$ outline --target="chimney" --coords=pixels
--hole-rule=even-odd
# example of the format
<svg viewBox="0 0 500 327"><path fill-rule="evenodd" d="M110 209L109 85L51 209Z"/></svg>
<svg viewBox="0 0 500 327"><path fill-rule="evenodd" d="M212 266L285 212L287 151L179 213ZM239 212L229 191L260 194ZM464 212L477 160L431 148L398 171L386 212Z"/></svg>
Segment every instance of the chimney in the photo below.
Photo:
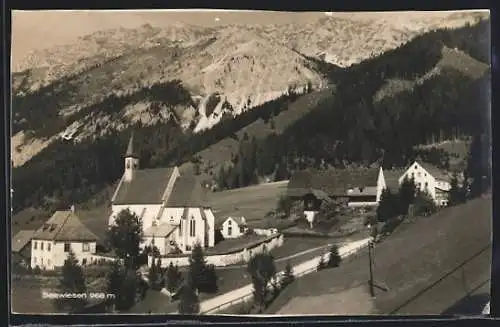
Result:
<svg viewBox="0 0 500 327"><path fill-rule="evenodd" d="M70 209L72 213L75 213L75 205L71 205Z"/></svg>

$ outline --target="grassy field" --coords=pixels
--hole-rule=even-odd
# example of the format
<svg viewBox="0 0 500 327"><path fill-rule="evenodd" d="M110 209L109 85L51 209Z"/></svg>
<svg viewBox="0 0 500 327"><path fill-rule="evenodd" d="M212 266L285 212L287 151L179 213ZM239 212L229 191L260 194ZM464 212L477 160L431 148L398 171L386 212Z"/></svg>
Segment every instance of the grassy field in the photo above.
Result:
<svg viewBox="0 0 500 327"><path fill-rule="evenodd" d="M209 201L213 208L216 219L222 219L227 216L246 217L247 222L262 220L269 211L275 209L279 198L286 190L287 182L278 182L274 183L270 183L224 191L211 193L209 197Z"/></svg>
<svg viewBox="0 0 500 327"><path fill-rule="evenodd" d="M11 299L12 311L18 313L31 313L35 314L40 313L55 313L57 312L51 300L42 298L42 289L46 287L48 291L56 287L58 280L54 277L39 278L22 276L22 278L12 278L11 289Z"/></svg>
<svg viewBox="0 0 500 327"><path fill-rule="evenodd" d="M361 306L356 299L350 306L358 308L357 314L379 313L384 314L392 313L407 314L440 314L488 276L490 268L489 254L491 253L491 198L479 198L457 207L447 208L430 217L418 219L411 223L404 223L383 242L376 246L374 254L374 278L381 286L389 288L388 292L378 291L372 306ZM348 262L335 269L322 271L305 276L294 282L269 307L268 313L293 314L320 313L336 313L330 304L347 300L346 292L351 289L363 290L365 296L369 297L367 284L369 279L367 250L361 252ZM310 309L306 302L312 296L326 295L323 308ZM474 259L461 269L448 276L446 274L474 255ZM435 294L438 289L441 296L438 301ZM359 299L359 293L354 298ZM372 308L366 313L368 307Z"/></svg>

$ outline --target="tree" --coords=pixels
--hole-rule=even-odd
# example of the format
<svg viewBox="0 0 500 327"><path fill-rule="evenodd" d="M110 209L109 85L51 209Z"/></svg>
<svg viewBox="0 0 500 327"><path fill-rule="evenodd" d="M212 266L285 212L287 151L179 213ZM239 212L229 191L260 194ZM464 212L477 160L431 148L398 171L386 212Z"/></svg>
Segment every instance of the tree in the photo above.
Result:
<svg viewBox="0 0 500 327"><path fill-rule="evenodd" d="M180 297L180 300L178 306L178 310L179 314L199 314L200 310L200 305L198 296L195 289L190 283L186 283L186 284L182 286ZM188 280L192 280L191 278Z"/></svg>
<svg viewBox="0 0 500 327"><path fill-rule="evenodd" d="M193 247L189 261L189 272L188 276L193 280L188 281L195 291L208 293L212 293L217 291L217 278L215 272L215 268L212 266L207 266L201 244L197 243Z"/></svg>
<svg viewBox="0 0 500 327"><path fill-rule="evenodd" d="M119 311L125 311L131 308L136 302L139 286L139 277L135 270L128 269L119 262L115 260L107 276L107 292L114 295L114 301L115 309Z"/></svg>
<svg viewBox="0 0 500 327"><path fill-rule="evenodd" d="M159 259L155 262L154 258L152 261L151 267L149 268L148 275L149 284L152 289L156 290L160 290L163 288L164 284L164 280L162 272L161 264L161 260Z"/></svg>
<svg viewBox="0 0 500 327"><path fill-rule="evenodd" d="M385 222L396 217L399 211L397 199L395 198L394 194L391 193L390 189L383 189L381 196L376 212L377 217L377 221L381 222Z"/></svg>
<svg viewBox="0 0 500 327"><path fill-rule="evenodd" d="M491 165L489 155L489 145L486 139L486 135L479 134L473 136L470 146L467 161L467 169L466 167L467 174L471 179L470 190L470 194L472 197L476 197L487 191L490 186L490 182Z"/></svg>
<svg viewBox="0 0 500 327"><path fill-rule="evenodd" d="M330 268L337 267L339 266L342 259L339 253L339 249L338 249L337 245L332 245L332 246L330 249L328 262L327 263L327 267Z"/></svg>
<svg viewBox="0 0 500 327"><path fill-rule="evenodd" d="M416 196L414 202L414 211L415 215L419 216L424 215L422 216L427 216L437 211L437 207L434 201L430 195L425 192L419 191Z"/></svg>
<svg viewBox="0 0 500 327"><path fill-rule="evenodd" d="M270 254L263 252L265 253L259 253L252 257L248 263L247 270L251 277L254 291L253 292L255 303L261 313L264 309L267 303L268 293L269 295L268 285L271 280L276 274L276 268L274 262L274 258Z"/></svg>
<svg viewBox="0 0 500 327"><path fill-rule="evenodd" d="M141 252L140 245L143 239L142 221L136 214L131 212L127 209L126 209L119 212L114 222L110 227L107 234L108 240L112 248L114 249L117 256L125 261L126 266L138 268L137 265L137 260Z"/></svg>
<svg viewBox="0 0 500 327"><path fill-rule="evenodd" d="M416 192L416 186L413 180L406 177L403 180L399 189L399 194L398 199L400 204L400 208L399 213L403 215L407 215L410 204L412 204L414 200Z"/></svg>
<svg viewBox="0 0 500 327"><path fill-rule="evenodd" d="M281 278L281 283L280 288L283 289L290 284L295 280L295 276L294 276L292 267L289 261L287 261L282 279Z"/></svg>
<svg viewBox="0 0 500 327"><path fill-rule="evenodd" d="M178 290L181 284L182 280L182 275L177 266L174 266L172 262L171 262L167 269L166 274L166 287L169 292L174 293Z"/></svg>
<svg viewBox="0 0 500 327"><path fill-rule="evenodd" d="M322 256L321 254L319 261L318 260L317 271L318 271L322 270L326 268L326 264L324 258L323 254Z"/></svg>
<svg viewBox="0 0 500 327"><path fill-rule="evenodd" d="M458 177L456 173L454 173L450 182L450 189L448 193L448 206L452 206L465 202L465 196L463 188L460 187L458 183Z"/></svg>
<svg viewBox="0 0 500 327"><path fill-rule="evenodd" d="M292 202L293 203L291 199L285 195L281 195L279 199L277 205L277 210L282 213L287 217L290 216L292 206Z"/></svg>
<svg viewBox="0 0 500 327"><path fill-rule="evenodd" d="M78 263L74 253L70 248L68 256L63 265L62 270L61 279L59 283L59 289L60 293L86 294L85 278L82 267ZM64 310L77 311L83 308L87 302L85 298L75 297L77 298L62 298L56 300L56 307Z"/></svg>

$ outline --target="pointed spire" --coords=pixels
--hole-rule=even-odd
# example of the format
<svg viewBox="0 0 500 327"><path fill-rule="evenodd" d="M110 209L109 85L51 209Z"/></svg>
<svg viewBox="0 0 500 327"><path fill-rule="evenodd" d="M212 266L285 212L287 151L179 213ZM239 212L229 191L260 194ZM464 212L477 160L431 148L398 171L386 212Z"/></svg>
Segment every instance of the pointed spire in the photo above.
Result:
<svg viewBox="0 0 500 327"><path fill-rule="evenodd" d="M125 157L129 157L138 158L138 157L134 150L134 134L132 130L131 136L129 140L129 141L126 154Z"/></svg>

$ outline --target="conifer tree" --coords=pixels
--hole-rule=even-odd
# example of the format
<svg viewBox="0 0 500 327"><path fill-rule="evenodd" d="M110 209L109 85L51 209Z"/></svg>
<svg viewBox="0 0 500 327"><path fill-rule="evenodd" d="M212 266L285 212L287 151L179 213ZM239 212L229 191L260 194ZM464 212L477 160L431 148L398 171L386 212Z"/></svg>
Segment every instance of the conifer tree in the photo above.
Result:
<svg viewBox="0 0 500 327"><path fill-rule="evenodd" d="M74 253L70 248L70 250L62 268L62 274L59 283L59 289L60 293L68 293L86 295L86 290L85 278L82 267L78 263ZM56 307L63 310L76 311L81 310L86 305L87 301L85 297L78 297L74 298L62 298L55 301Z"/></svg>

